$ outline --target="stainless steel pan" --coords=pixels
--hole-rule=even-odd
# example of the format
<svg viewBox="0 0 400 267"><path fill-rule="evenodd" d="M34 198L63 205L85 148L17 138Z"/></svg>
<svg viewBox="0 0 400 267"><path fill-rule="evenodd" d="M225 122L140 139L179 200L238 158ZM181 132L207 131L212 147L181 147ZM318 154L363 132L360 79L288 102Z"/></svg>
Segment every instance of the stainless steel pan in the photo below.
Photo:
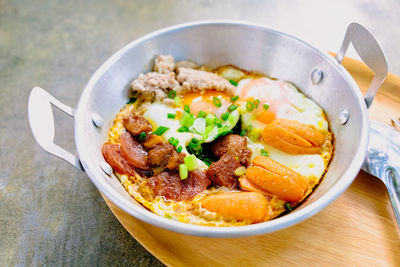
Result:
<svg viewBox="0 0 400 267"><path fill-rule="evenodd" d="M359 24L353 23L348 27L343 44L335 58L290 35L257 25L243 22L221 21L206 21L179 25L156 31L130 43L107 60L94 74L84 89L76 109L66 106L40 88L33 88L29 101L29 118L33 134L39 145L49 152L67 161L76 167L84 170L95 185L104 195L120 208L136 218L157 226L174 231L193 235L219 237L231 237L246 236L270 232L290 226L306 219L320 211L340 195L352 182L359 171L367 152L369 131L369 122L367 110L387 73L387 63L382 51L377 42L367 30ZM300 88L305 95L310 97L326 111L331 129L335 137L335 151L333 159L324 178L313 194L299 207L289 214L265 223L236 227L210 227L185 224L161 217L152 213L141 206L126 192L102 157L101 148L115 115L128 100L129 83L142 72L150 71L151 66L150 62L159 54L171 54L178 60L188 59L214 67L226 64L232 64L248 70L255 70L280 79L291 81ZM376 74L364 98L354 80L340 63L350 42L364 61ZM75 139L78 157L54 144L54 126L51 103L75 119Z"/></svg>

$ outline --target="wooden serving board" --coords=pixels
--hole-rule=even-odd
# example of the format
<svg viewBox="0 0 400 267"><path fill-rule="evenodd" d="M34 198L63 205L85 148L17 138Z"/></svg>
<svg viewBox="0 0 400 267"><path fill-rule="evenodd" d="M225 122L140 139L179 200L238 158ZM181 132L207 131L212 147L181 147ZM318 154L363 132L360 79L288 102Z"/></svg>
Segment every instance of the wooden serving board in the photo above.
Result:
<svg viewBox="0 0 400 267"><path fill-rule="evenodd" d="M278 265L303 265L324 266L328 265L375 266L400 266L400 236L385 186L380 180L360 170L360 172L352 185L336 200L326 208L311 218L296 225L273 233L251 237L223 239L189 236L162 229L143 222L129 215L117 207L106 198L105 201L122 224L132 236L164 264L172 266L248 266L261 265L265 266ZM400 78L390 73L380 89L369 111L371 118L390 124L390 117L400 116ZM342 63L352 75L364 94L374 74L362 63L354 59L346 58Z"/></svg>

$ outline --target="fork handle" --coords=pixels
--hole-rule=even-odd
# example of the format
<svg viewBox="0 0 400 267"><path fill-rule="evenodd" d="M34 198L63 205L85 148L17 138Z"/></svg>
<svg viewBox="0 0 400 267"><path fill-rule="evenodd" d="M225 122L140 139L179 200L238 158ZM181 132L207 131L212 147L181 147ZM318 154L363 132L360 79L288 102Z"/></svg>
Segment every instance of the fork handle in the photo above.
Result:
<svg viewBox="0 0 400 267"><path fill-rule="evenodd" d="M400 229L400 172L399 168L396 168L391 166L387 166L384 171L385 183L388 190L389 195L393 210L399 227Z"/></svg>

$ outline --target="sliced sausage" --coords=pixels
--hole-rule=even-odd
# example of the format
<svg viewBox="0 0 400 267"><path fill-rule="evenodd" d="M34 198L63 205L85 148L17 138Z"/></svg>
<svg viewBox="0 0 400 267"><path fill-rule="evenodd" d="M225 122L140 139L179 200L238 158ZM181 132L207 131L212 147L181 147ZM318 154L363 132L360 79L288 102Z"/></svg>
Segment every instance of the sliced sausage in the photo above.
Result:
<svg viewBox="0 0 400 267"><path fill-rule="evenodd" d="M123 156L121 152L119 144L104 143L102 149L102 153L106 161L113 169L115 171L120 174L125 174L133 176L137 174L133 165L130 164Z"/></svg>
<svg viewBox="0 0 400 267"><path fill-rule="evenodd" d="M300 174L265 156L258 156L253 159L252 166L247 169L246 174L246 178L250 183L267 192L270 194L275 195L286 201L295 202L299 201L303 197L308 185L307 180ZM246 182L245 180L240 182Z"/></svg>
<svg viewBox="0 0 400 267"><path fill-rule="evenodd" d="M149 133L148 132L152 131L152 126L149 121L142 116L134 113L132 113L127 116L123 118L123 124L128 131L133 135L138 135L143 132Z"/></svg>
<svg viewBox="0 0 400 267"><path fill-rule="evenodd" d="M138 142L134 139L130 133L126 132L120 136L120 142L122 155L134 166L141 169L146 170L150 168L147 164L147 153Z"/></svg>
<svg viewBox="0 0 400 267"><path fill-rule="evenodd" d="M253 192L239 192L235 193L226 193L211 195L205 198L202 202L202 207L212 212L218 213L225 218L230 220L243 221L254 223L261 222L265 220L268 213L267 207L268 205L268 201L262 194Z"/></svg>
<svg viewBox="0 0 400 267"><path fill-rule="evenodd" d="M215 184L219 186L224 186L228 188L235 188L237 184L237 179L234 174L234 171L241 166L240 162L231 154L227 153L221 157L217 162L212 163L210 167L208 168L206 173L208 178Z"/></svg>

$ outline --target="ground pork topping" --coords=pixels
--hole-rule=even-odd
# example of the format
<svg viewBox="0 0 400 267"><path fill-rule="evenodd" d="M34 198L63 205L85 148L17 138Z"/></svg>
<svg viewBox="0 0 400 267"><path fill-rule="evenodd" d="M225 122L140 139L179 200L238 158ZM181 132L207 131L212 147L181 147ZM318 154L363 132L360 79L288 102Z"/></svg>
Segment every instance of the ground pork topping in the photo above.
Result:
<svg viewBox="0 0 400 267"><path fill-rule="evenodd" d="M151 72L146 74L140 74L139 77L132 82L131 85L132 90L137 92L143 95L143 96L150 97L151 100L158 100L160 101L167 97L168 91L173 90L179 90L180 86L176 80L174 71L167 74L159 73L155 72Z"/></svg>
<svg viewBox="0 0 400 267"><path fill-rule="evenodd" d="M175 67L175 65L174 58L170 55L159 55L155 60L154 67L154 71L159 73L166 74L167 74L174 71Z"/></svg>
<svg viewBox="0 0 400 267"><path fill-rule="evenodd" d="M195 92L202 92L206 90L210 90L213 89L219 91L225 91L228 95L233 95L235 91L235 87L228 81L220 77L216 74L209 72L187 68L180 68L178 73L177 79L182 85L179 92L185 93L190 91Z"/></svg>
<svg viewBox="0 0 400 267"><path fill-rule="evenodd" d="M194 62L190 61L179 61L175 63L175 71L178 72L179 72L179 68L188 68L192 69L197 68L197 66Z"/></svg>

